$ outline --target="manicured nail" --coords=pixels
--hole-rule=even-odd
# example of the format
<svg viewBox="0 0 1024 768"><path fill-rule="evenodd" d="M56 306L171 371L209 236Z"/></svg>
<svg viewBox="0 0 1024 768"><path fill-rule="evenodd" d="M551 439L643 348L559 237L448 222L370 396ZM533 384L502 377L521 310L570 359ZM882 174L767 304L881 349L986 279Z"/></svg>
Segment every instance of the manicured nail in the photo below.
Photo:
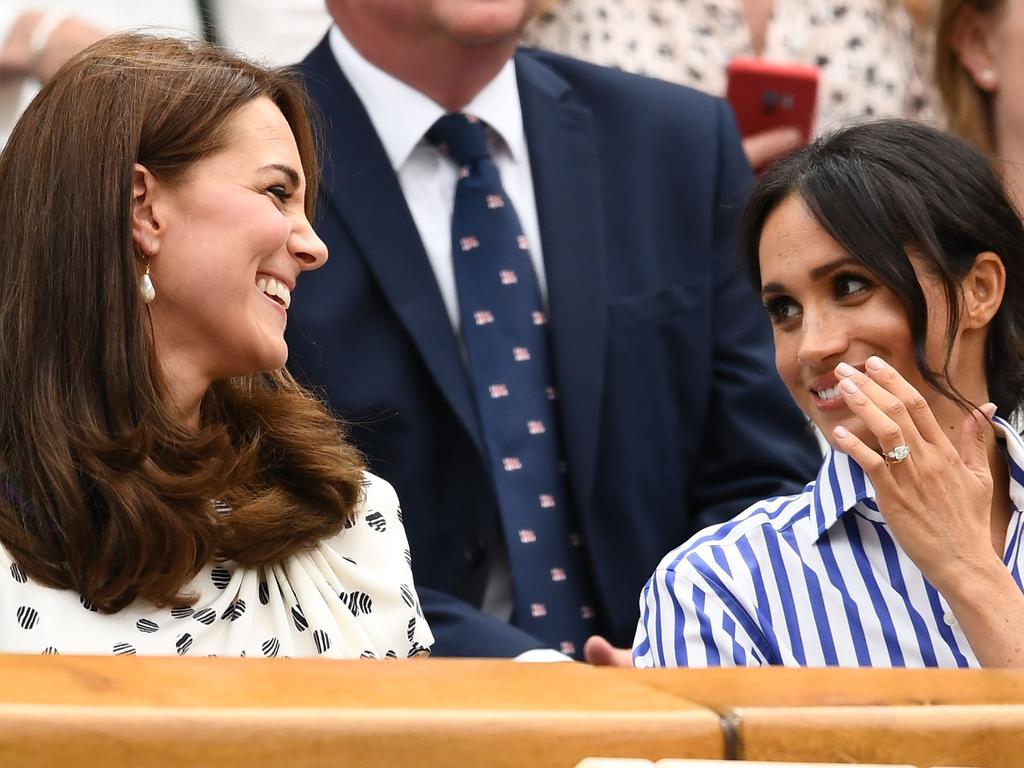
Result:
<svg viewBox="0 0 1024 768"><path fill-rule="evenodd" d="M985 416L990 421L995 415L997 410L997 406L993 403L987 403L982 405L979 409Z"/></svg>
<svg viewBox="0 0 1024 768"><path fill-rule="evenodd" d="M874 356L869 356L866 361L866 367L872 370L876 371L881 370L885 367L885 363L880 357Z"/></svg>
<svg viewBox="0 0 1024 768"><path fill-rule="evenodd" d="M851 394L856 393L858 389L857 386L851 379L845 378L840 381L839 386L846 392Z"/></svg>
<svg viewBox="0 0 1024 768"><path fill-rule="evenodd" d="M851 376L856 373L856 369L844 362L840 362L836 367L835 372L840 376L846 377Z"/></svg>
<svg viewBox="0 0 1024 768"><path fill-rule="evenodd" d="M848 430L842 426L836 426L833 431L834 436L839 439L845 439L849 434Z"/></svg>

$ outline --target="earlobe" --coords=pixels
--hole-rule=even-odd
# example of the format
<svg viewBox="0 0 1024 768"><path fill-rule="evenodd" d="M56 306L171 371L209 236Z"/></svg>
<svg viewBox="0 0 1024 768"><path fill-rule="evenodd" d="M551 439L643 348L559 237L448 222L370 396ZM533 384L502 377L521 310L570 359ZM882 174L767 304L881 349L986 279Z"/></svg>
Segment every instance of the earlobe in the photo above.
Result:
<svg viewBox="0 0 1024 768"><path fill-rule="evenodd" d="M989 324L1001 305L1005 288L1005 266L997 254L987 251L977 255L974 265L962 283L963 291L963 327L978 329L983 328Z"/></svg>
<svg viewBox="0 0 1024 768"><path fill-rule="evenodd" d="M990 21L987 16L965 4L954 23L949 43L963 66L981 90L992 93L998 89L998 76L990 41Z"/></svg>
<svg viewBox="0 0 1024 768"><path fill-rule="evenodd" d="M157 187L157 181L150 171L140 164L136 163L133 170L132 189L132 235L138 248L146 257L151 258L158 253L162 233L161 226L154 207L154 199Z"/></svg>

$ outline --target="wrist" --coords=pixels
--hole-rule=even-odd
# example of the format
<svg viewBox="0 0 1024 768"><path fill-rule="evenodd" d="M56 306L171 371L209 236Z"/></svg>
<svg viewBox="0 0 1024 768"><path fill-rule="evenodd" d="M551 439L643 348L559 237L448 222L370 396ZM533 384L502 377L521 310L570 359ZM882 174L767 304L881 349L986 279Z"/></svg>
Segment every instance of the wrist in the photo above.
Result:
<svg viewBox="0 0 1024 768"><path fill-rule="evenodd" d="M1012 577L998 555L992 550L987 550L975 559L958 559L952 562L942 575L936 575L932 583L955 611L958 604L972 604L985 601L987 595L991 595L1003 587L1008 579L1012 582Z"/></svg>

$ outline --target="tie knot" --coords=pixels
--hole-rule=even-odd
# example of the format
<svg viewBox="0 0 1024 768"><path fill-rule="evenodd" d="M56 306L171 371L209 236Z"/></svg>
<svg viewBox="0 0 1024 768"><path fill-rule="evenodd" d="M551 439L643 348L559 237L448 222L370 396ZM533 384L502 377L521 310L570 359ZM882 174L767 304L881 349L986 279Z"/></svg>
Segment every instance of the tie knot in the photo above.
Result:
<svg viewBox="0 0 1024 768"><path fill-rule="evenodd" d="M458 113L449 113L438 119L427 133L427 139L448 154L458 163L463 165L489 156L486 143L485 123L475 116Z"/></svg>

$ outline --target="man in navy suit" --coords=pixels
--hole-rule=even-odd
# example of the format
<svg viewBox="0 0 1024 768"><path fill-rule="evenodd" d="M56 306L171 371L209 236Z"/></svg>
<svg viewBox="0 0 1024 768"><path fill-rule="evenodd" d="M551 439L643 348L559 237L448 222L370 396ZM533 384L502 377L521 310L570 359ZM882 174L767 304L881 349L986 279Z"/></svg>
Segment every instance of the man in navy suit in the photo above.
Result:
<svg viewBox="0 0 1024 768"><path fill-rule="evenodd" d="M513 656L546 645L531 635L526 617L509 615L514 593L494 484L465 364L450 241L456 169L423 135L443 113L464 111L486 122L496 166L526 234L549 319L551 357L569 492L590 567L599 632L618 646L630 644L637 623L639 591L663 553L701 527L731 517L756 500L800 487L815 474L820 456L800 414L775 376L768 323L734 257L734 228L751 177L726 104L688 89L550 54L516 49L519 33L542 0L328 0L335 26L299 68L325 121L326 146L318 230L330 249L330 261L302 289L289 314L290 368L325 394L378 474L395 484L402 502L418 586L441 655Z"/></svg>

